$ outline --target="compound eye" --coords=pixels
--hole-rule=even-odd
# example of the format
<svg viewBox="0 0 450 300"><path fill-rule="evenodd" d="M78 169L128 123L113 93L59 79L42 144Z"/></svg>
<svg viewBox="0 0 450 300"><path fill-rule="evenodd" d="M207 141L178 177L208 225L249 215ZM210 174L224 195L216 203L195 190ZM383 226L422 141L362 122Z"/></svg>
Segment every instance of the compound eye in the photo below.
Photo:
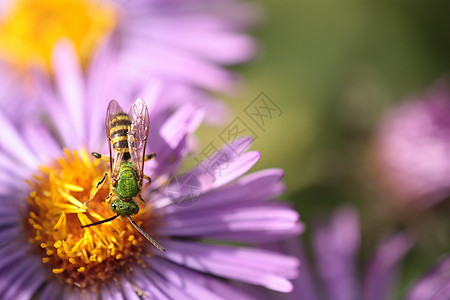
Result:
<svg viewBox="0 0 450 300"><path fill-rule="evenodd" d="M116 209L116 204L112 203L111 202L110 206L113 211L117 210Z"/></svg>

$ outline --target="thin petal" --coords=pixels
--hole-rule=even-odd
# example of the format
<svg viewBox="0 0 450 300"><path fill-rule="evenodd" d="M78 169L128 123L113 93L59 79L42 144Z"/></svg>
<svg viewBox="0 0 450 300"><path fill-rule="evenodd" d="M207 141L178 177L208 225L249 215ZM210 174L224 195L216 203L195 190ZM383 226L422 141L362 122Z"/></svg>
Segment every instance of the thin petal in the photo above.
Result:
<svg viewBox="0 0 450 300"><path fill-rule="evenodd" d="M357 213L353 208L347 207L343 207L334 213L329 224L325 225L319 227L314 237L314 246L318 263L319 272L325 283L329 296L333 296L336 299L356 299L359 293L358 288L358 278L356 270L356 255L359 245L359 222Z"/></svg>
<svg viewBox="0 0 450 300"><path fill-rule="evenodd" d="M73 124L70 139L65 140L67 146L76 147L80 145L83 139L87 134L85 127L86 122L85 99L85 86L81 69L78 59L72 44L69 41L65 40L59 43L55 48L53 59L53 64L57 87L66 110L70 112L66 117L70 119L65 121Z"/></svg>
<svg viewBox="0 0 450 300"><path fill-rule="evenodd" d="M285 233L289 230L293 230L293 234L297 233L297 223L299 216L297 212L286 206L279 204L272 204L263 206L251 205L244 207L241 205L232 205L223 208L206 210L199 213L195 211L191 214L179 215L173 218L165 218L166 225L159 229L159 233L164 235L181 236L194 236L210 238L215 238L223 234L229 233L230 237L234 236L230 233L248 232L252 232L254 237L248 241L256 240L260 241L267 237L273 238L279 232Z"/></svg>
<svg viewBox="0 0 450 300"><path fill-rule="evenodd" d="M399 265L401 261L408 251L412 248L414 241L411 237L404 233L400 233L390 239L386 242L380 245L370 263L366 271L363 289L363 299L367 300L386 299L392 297L391 293L394 286L398 271Z"/></svg>
<svg viewBox="0 0 450 300"><path fill-rule="evenodd" d="M201 273L193 271L157 257L154 257L149 259L150 266L163 278L172 285L188 294L194 299L240 299L245 300L250 299L254 299L242 291L235 288L229 283L210 276L206 276Z"/></svg>
<svg viewBox="0 0 450 300"><path fill-rule="evenodd" d="M293 286L287 278L296 277L298 262L295 258L261 250L244 248L232 248L228 247L184 242L166 241L166 248L168 251L163 254L159 254L173 261L191 268L197 270L228 278L264 286L271 289L283 292L290 292Z"/></svg>

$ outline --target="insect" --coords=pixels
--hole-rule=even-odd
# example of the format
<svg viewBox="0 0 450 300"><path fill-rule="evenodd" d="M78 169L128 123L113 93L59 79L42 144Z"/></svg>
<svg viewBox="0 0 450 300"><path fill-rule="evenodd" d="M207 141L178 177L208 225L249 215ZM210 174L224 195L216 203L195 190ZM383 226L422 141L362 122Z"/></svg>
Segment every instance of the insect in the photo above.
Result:
<svg viewBox="0 0 450 300"><path fill-rule="evenodd" d="M109 208L116 214L110 218L82 226L82 228L94 226L111 221L120 216L128 218L132 225L159 250L164 251L166 249L146 233L131 217L139 212L139 207L134 200L136 198L145 203L140 193L141 192L142 184L144 178L150 183L152 179L143 173L144 162L155 157L154 152L145 156L145 149L149 128L149 116L147 107L143 99L138 98L131 108L128 114L124 112L116 100L111 100L108 106L106 117L106 131L109 142L109 157L95 152L91 153L95 158L110 162L110 173L106 172L97 185L90 198L85 204L92 200L103 184L107 176L110 176L110 193L107 199L109 202Z"/></svg>

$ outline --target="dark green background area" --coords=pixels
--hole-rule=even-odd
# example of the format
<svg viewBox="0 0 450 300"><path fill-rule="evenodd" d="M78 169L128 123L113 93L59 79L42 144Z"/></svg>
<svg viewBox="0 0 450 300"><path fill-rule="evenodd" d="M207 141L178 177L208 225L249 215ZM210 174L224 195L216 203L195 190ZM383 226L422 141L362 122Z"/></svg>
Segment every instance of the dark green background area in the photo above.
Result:
<svg viewBox="0 0 450 300"><path fill-rule="evenodd" d="M442 254L449 251L448 205L423 214L419 214L405 218L401 212L387 212L377 195L367 168L367 157L373 132L382 114L397 103L424 92L437 80L448 74L450 67L450 2L445 0L423 1L394 0L370 1L345 0L305 1L284 1L267 0L259 2L265 9L265 20L254 32L261 44L261 51L257 58L249 64L234 68L245 76L246 86L242 94L229 101L235 116L239 116L251 126L259 136L252 148L261 151L262 156L255 169L283 167L288 190L284 198L294 203L309 228L316 215L329 212L342 203L351 203L360 209L363 232L361 262L365 261L372 251L375 244L385 232L407 228L418 235L418 245L407 258L402 283L402 290L414 278L429 267ZM260 92L264 92L283 110L283 114L270 120L263 131L250 121L243 110ZM210 128L201 131L203 141L221 141L216 137L224 128Z"/></svg>

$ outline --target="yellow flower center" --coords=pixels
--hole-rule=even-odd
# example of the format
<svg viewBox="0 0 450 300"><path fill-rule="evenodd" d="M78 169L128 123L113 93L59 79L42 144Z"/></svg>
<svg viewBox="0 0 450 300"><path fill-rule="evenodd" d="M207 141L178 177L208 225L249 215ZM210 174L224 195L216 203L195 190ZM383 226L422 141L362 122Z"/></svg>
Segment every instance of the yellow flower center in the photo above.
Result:
<svg viewBox="0 0 450 300"><path fill-rule="evenodd" d="M74 45L82 63L86 63L94 49L105 36L112 31L117 21L117 6L105 1L83 0L14 0L11 7L3 14L3 18L0 22L0 55L6 60L17 66L20 70L24 70L31 65L37 65L44 68L50 69L51 53L55 43L62 38L69 38Z"/></svg>
<svg viewBox="0 0 450 300"><path fill-rule="evenodd" d="M132 263L139 263L143 265L141 259L143 255L149 255L149 242L125 219L119 218L103 224L82 229L81 226L105 219L114 215L105 200L109 193L109 178L94 198L86 205L91 193L104 173L109 170L108 164L90 158L85 149L72 152L65 150L65 157L61 158L51 166L44 166L40 168L40 173L34 176L33 180L28 182L32 186L32 191L27 199L29 206L29 213L26 217L25 224L26 230L29 234L29 242L35 246L43 257L42 261L49 266L55 275L67 283L80 287L96 286L109 280L117 277L119 272L130 270ZM146 204L133 219L145 230L151 234L158 222L158 218L151 214L150 204Z"/></svg>

